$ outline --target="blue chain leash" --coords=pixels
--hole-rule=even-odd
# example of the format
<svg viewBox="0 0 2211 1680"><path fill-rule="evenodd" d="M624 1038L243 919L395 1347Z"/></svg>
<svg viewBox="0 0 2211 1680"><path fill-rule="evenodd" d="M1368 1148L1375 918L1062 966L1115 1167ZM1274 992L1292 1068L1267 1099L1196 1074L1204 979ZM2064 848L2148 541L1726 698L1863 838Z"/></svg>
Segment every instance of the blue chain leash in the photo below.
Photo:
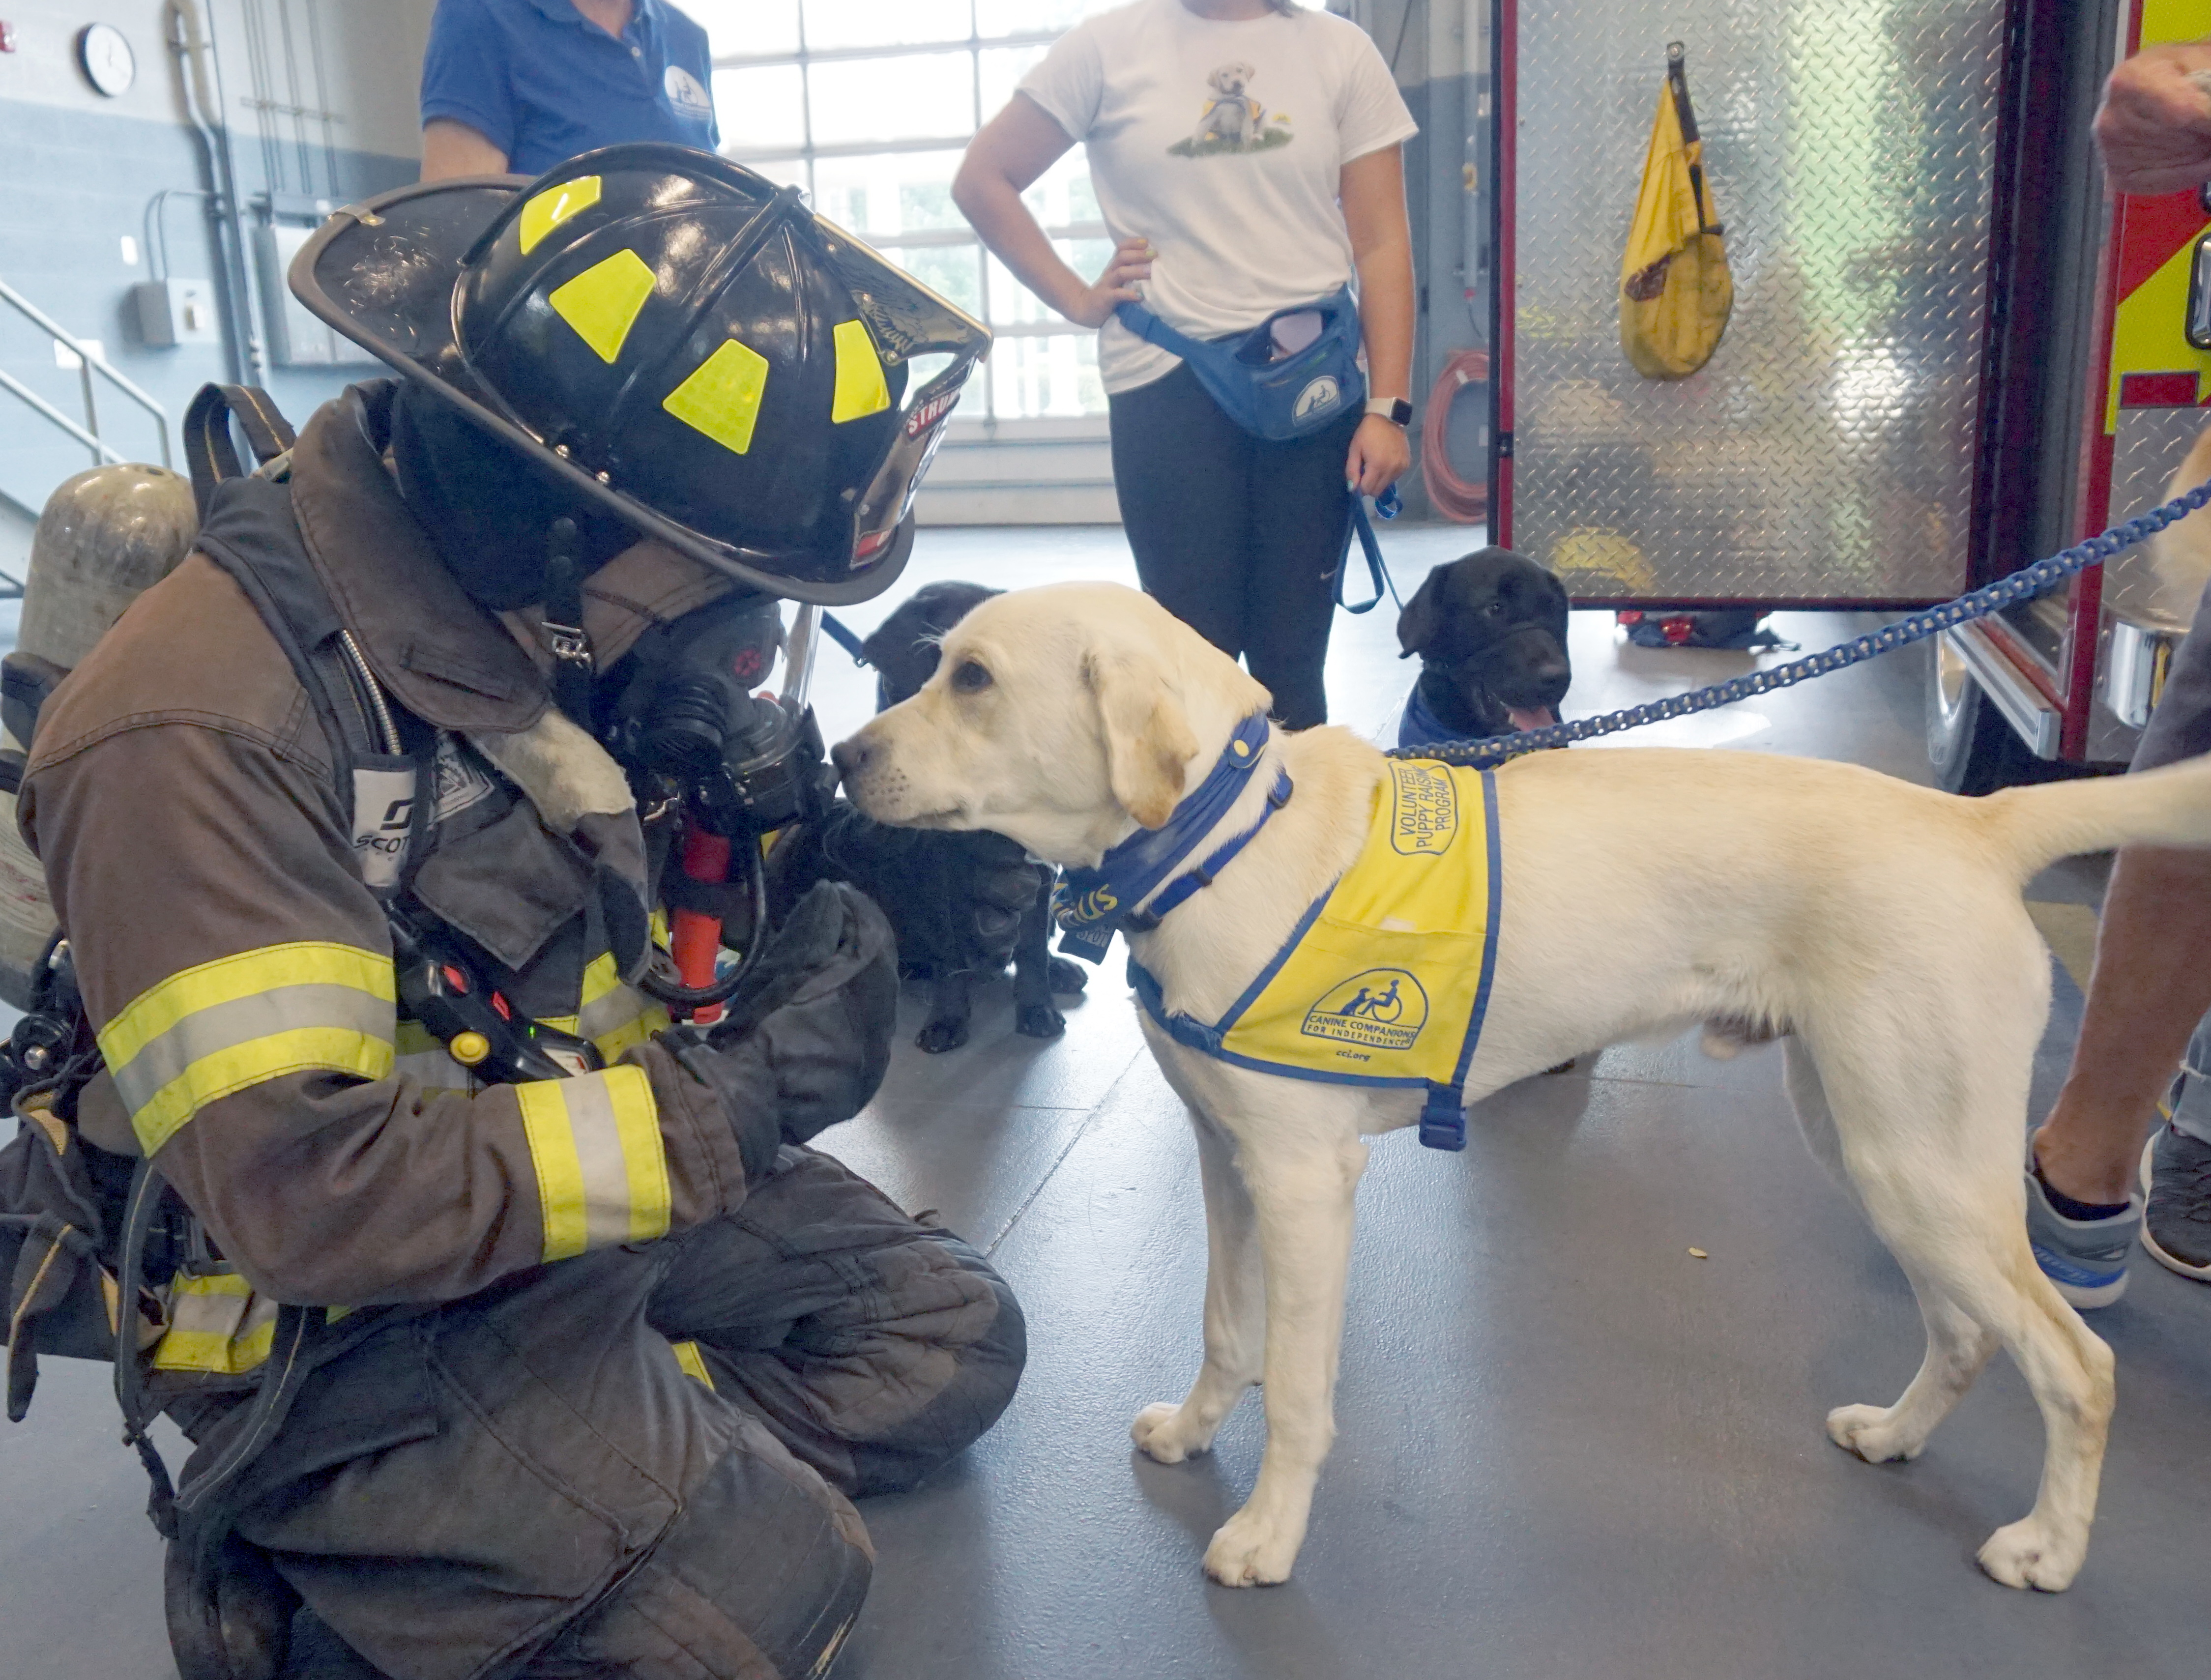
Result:
<svg viewBox="0 0 2211 1680"><path fill-rule="evenodd" d="M1473 741L1447 741L1391 750L1390 757L1429 759L1472 767L1491 767L1510 758L1715 708L1843 669L2039 595L2076 573L2135 545L2211 501L2211 482L2206 482L2176 499L1979 589L1816 654L1669 698L1595 717L1519 733Z"/></svg>

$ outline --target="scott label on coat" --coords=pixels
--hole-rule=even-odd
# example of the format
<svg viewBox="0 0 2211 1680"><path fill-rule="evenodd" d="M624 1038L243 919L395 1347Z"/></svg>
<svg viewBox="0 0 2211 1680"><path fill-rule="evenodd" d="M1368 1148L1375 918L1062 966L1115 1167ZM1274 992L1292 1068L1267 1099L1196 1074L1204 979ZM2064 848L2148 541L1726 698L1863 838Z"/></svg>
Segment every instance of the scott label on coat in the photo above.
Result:
<svg viewBox="0 0 2211 1680"><path fill-rule="evenodd" d="M373 890L387 890L398 885L412 828L417 773L411 761L397 768L354 768L354 847L364 883Z"/></svg>

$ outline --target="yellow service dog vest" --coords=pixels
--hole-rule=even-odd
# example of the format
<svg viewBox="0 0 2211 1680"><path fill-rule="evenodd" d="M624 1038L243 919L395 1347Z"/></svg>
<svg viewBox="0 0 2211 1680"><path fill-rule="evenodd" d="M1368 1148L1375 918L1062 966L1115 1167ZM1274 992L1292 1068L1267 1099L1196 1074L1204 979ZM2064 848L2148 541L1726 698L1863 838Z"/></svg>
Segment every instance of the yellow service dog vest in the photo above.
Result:
<svg viewBox="0 0 2211 1680"><path fill-rule="evenodd" d="M1459 1094L1476 1047L1493 977L1502 883L1493 774L1424 760L1392 760L1376 799L1367 837L1358 859L1306 913L1288 941L1216 1024L1166 1012L1158 982L1131 959L1130 979L1142 1007L1176 1040L1234 1064L1290 1077L1381 1086L1427 1088L1431 1096L1421 1122L1422 1142L1448 1149L1464 1146Z"/></svg>

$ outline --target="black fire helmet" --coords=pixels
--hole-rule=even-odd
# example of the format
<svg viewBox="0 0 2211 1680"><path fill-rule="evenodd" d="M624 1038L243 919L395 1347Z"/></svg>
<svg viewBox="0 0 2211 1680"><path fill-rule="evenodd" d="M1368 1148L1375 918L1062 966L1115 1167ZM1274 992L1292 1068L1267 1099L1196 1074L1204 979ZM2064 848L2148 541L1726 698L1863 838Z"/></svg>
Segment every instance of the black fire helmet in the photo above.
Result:
<svg viewBox="0 0 2211 1680"><path fill-rule="evenodd" d="M291 265L290 289L311 312L630 525L754 588L803 601L840 605L874 597L894 581L911 544L911 502L963 384L990 348L988 330L842 230L809 212L797 191L708 153L656 143L619 145L582 155L536 179L482 176L403 187L336 212L311 238ZM942 355L950 361L917 391L907 390L913 361Z"/></svg>

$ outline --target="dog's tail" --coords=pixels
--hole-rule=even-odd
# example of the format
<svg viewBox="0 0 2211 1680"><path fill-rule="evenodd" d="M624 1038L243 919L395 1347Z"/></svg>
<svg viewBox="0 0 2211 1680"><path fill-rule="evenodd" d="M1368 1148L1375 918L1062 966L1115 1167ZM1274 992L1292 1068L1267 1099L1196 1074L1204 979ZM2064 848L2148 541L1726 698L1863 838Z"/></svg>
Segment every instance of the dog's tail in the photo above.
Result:
<svg viewBox="0 0 2211 1680"><path fill-rule="evenodd" d="M2021 882L2060 858L2133 845L2211 849L2211 755L2136 774L2073 780L2002 791L1967 803L1991 840L2011 855Z"/></svg>

